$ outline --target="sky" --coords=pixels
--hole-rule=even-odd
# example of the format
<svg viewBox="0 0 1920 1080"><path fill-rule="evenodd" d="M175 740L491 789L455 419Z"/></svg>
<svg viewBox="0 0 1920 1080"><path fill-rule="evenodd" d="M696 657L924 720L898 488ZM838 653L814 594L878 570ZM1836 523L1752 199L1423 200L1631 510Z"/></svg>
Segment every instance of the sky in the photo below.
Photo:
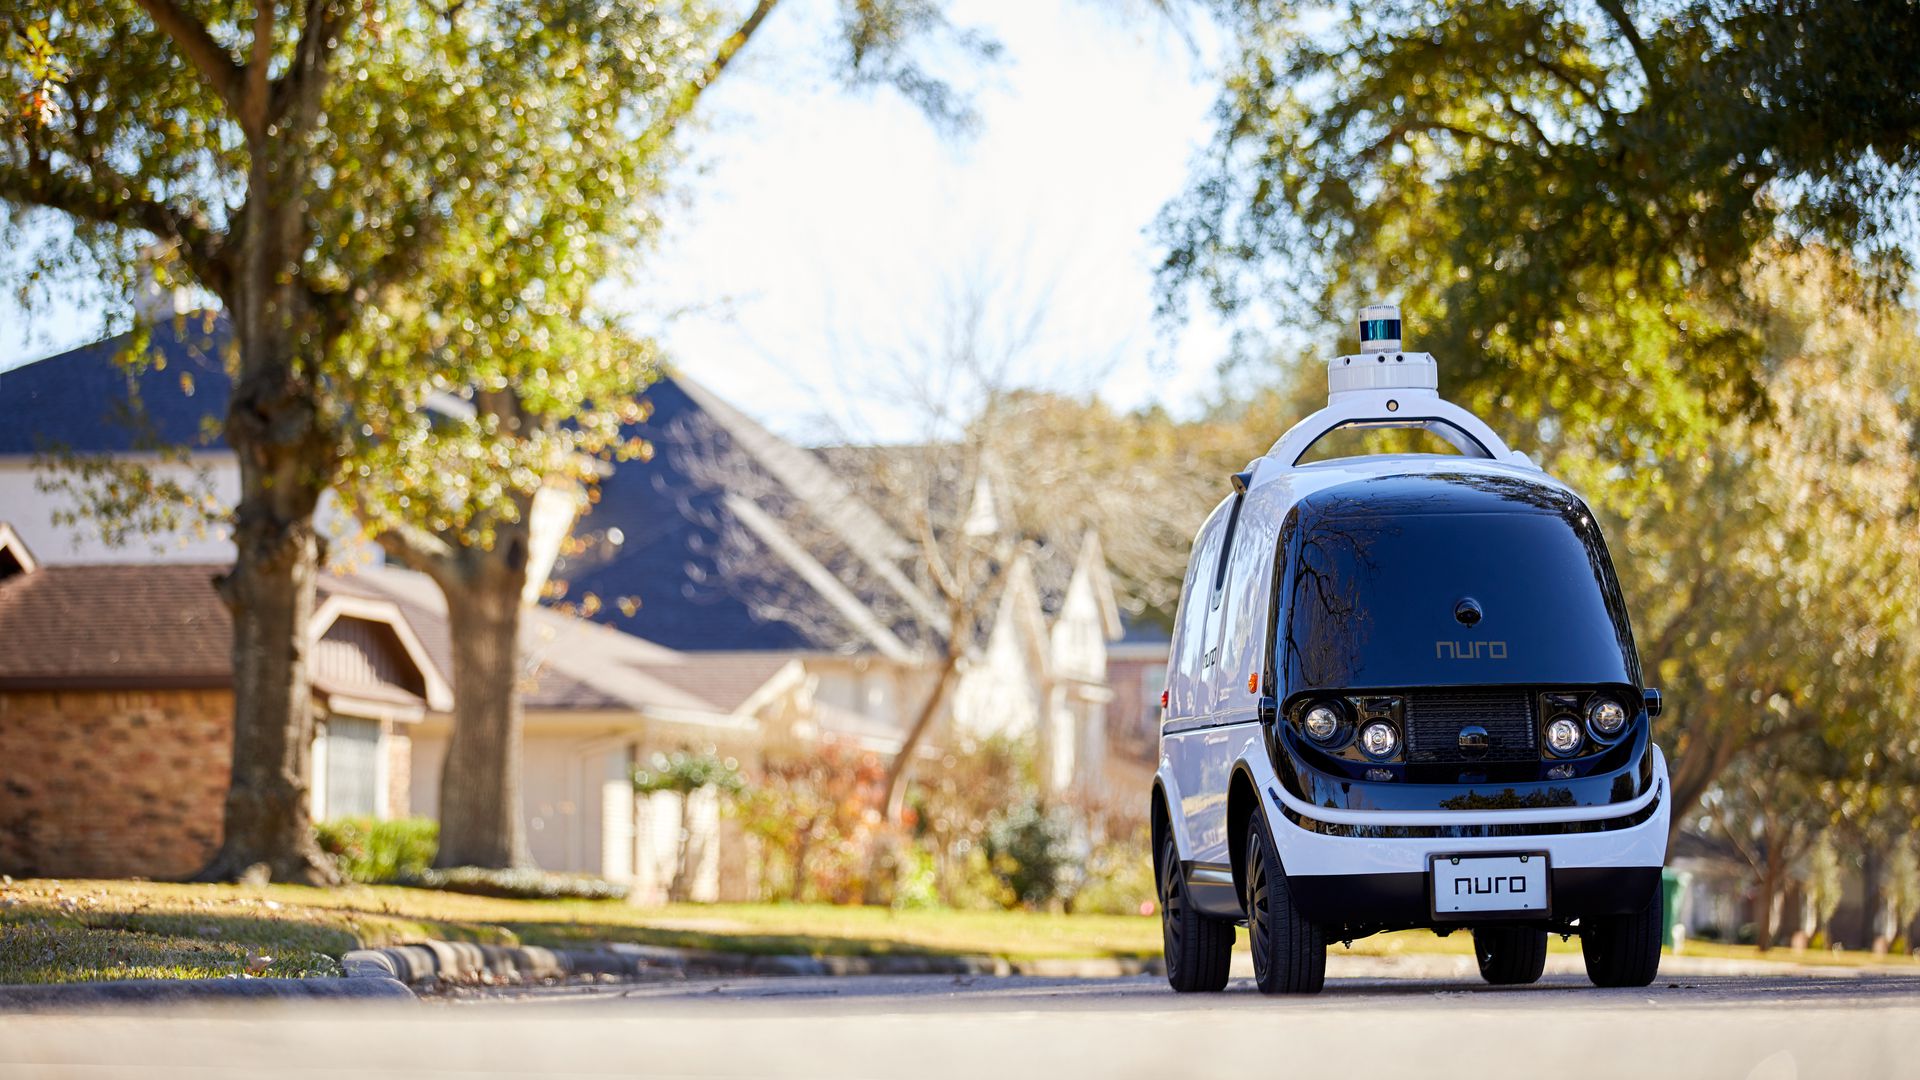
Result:
<svg viewBox="0 0 1920 1080"><path fill-rule="evenodd" d="M1098 395L1120 407L1159 402L1184 413L1195 407L1228 347L1228 332L1196 304L1186 324L1168 327L1153 320L1156 249L1147 229L1162 206L1181 191L1190 163L1210 133L1206 27L1177 28L1139 3L961 0L950 8L954 23L984 30L1004 47L997 63L946 67L971 94L981 123L972 135L943 134L903 98L883 88L847 90L834 78L830 3L808 0L779 9L707 98L658 249L641 255L628 279L603 287L599 298L634 328L659 335L675 365L783 434L799 438L912 439L925 433L925 407L907 402L928 392L927 359L960 318L958 298L976 299L991 358L1009 358L1007 381ZM78 297L28 314L0 300L0 370L92 339L103 323L98 301Z"/></svg>

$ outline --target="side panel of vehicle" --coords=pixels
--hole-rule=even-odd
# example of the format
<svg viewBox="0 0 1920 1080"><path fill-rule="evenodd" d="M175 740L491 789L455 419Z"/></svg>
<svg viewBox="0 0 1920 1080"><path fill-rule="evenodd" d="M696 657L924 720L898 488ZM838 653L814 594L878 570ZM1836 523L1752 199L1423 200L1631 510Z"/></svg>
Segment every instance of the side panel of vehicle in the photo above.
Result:
<svg viewBox="0 0 1920 1080"><path fill-rule="evenodd" d="M1265 671L1273 554L1277 531L1271 491L1224 499L1201 532L1184 591L1169 681L1182 686L1167 714L1162 743L1162 787L1179 798L1172 810L1183 856L1201 873L1225 873L1229 865L1227 795L1233 762L1261 741L1257 704L1259 688L1249 686L1249 677ZM1227 891L1224 903L1237 903Z"/></svg>

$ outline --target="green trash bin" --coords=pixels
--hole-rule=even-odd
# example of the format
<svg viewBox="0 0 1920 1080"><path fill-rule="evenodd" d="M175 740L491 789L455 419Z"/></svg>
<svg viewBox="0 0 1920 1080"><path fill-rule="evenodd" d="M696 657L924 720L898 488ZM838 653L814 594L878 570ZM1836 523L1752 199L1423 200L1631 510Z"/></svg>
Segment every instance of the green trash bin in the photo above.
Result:
<svg viewBox="0 0 1920 1080"><path fill-rule="evenodd" d="M1669 948L1675 947L1674 931L1678 920L1681 903L1690 882L1691 874L1663 867L1662 874L1662 943Z"/></svg>

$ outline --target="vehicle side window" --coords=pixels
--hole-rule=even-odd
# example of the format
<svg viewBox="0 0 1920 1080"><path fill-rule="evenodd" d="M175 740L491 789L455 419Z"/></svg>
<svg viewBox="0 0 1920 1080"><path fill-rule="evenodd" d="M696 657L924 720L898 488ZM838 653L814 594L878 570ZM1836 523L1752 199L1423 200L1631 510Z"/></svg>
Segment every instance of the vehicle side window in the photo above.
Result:
<svg viewBox="0 0 1920 1080"><path fill-rule="evenodd" d="M1223 530L1217 518L1196 541L1178 616L1168 718L1192 717L1205 672L1206 650L1211 647L1207 637L1211 574L1219 558Z"/></svg>
<svg viewBox="0 0 1920 1080"><path fill-rule="evenodd" d="M1223 555L1223 561L1231 572L1226 574L1209 634L1216 639L1217 662L1230 677L1215 680L1222 705L1247 689L1246 673L1261 674L1265 663L1252 660L1249 650L1262 650L1268 637L1264 626L1255 626L1255 621L1264 611L1271 588L1271 578L1264 572L1273 541L1273 529L1255 516L1243 521Z"/></svg>
<svg viewBox="0 0 1920 1080"><path fill-rule="evenodd" d="M1212 568L1212 595L1210 607L1216 609L1220 606L1235 538L1245 497L1243 493L1234 496L1217 558Z"/></svg>

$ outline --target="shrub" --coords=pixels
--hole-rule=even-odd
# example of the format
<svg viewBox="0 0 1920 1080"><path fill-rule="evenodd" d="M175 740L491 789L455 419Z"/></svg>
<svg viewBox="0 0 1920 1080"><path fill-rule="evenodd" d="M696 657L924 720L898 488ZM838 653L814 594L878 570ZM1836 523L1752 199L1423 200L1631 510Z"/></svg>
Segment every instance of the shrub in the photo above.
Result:
<svg viewBox="0 0 1920 1080"><path fill-rule="evenodd" d="M876 818L872 809L884 795L885 764L877 755L846 743L826 740L808 750L769 758L755 781L733 805L743 830L758 840L759 878L766 899L835 903L858 903L865 889Z"/></svg>
<svg viewBox="0 0 1920 1080"><path fill-rule="evenodd" d="M384 883L419 874L429 868L437 851L437 821L422 817L382 820L355 816L315 824L315 835L320 847L334 858L340 870L349 880L366 883Z"/></svg>
<svg viewBox="0 0 1920 1080"><path fill-rule="evenodd" d="M461 867L445 870L424 869L417 873L397 879L396 883L414 887L497 898L545 900L622 900L629 894L627 886L589 875L549 872L536 869L491 869L475 867Z"/></svg>
<svg viewBox="0 0 1920 1080"><path fill-rule="evenodd" d="M1143 824L1127 836L1112 838L1095 846L1088 858L1085 883L1069 902L1073 913L1131 915L1152 914L1158 901L1152 861L1150 831Z"/></svg>
<svg viewBox="0 0 1920 1080"><path fill-rule="evenodd" d="M1082 869L1081 853L1076 851L1074 817L1060 808L1049 810L1028 803L994 816L986 830L985 847L988 863L1018 904L1036 908L1071 895L1079 885Z"/></svg>

